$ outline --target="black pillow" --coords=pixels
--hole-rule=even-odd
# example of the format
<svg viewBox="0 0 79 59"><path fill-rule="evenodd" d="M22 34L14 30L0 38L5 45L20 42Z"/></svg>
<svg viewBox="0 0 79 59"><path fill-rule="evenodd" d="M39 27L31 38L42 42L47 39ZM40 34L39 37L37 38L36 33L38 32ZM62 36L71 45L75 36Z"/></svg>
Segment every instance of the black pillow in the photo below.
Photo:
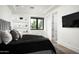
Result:
<svg viewBox="0 0 79 59"><path fill-rule="evenodd" d="M12 36L13 41L14 40L18 40L19 39L19 35L17 31L18 30L14 30L14 29L10 31L10 32Z"/></svg>

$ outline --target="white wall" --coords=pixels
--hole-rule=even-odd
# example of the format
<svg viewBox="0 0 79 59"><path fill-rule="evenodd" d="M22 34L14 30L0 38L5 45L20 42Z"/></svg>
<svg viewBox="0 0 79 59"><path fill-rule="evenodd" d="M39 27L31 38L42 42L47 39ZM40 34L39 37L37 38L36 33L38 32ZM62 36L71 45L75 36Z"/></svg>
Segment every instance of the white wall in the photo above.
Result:
<svg viewBox="0 0 79 59"><path fill-rule="evenodd" d="M58 8L54 10L50 13L52 16L52 13L57 12L57 42L62 45L77 52L79 53L79 28L63 28L62 25L62 16L76 12L78 12L79 10L79 6L75 5L76 6L72 5L73 6L68 5L66 6L61 6ZM49 24L48 28L50 26ZM49 29L48 33L49 31L50 31ZM50 21L49 20L49 22L50 22ZM51 33L49 33L49 34L50 34Z"/></svg>
<svg viewBox="0 0 79 59"><path fill-rule="evenodd" d="M47 35L50 40L52 40L52 14L50 13L45 16L46 23L46 27Z"/></svg>
<svg viewBox="0 0 79 59"><path fill-rule="evenodd" d="M13 14L14 19L12 19L12 28L14 28L18 30L23 34L27 34L38 35L42 35L46 37L47 37L46 28L46 21L44 19L44 30L31 30L30 27L30 17L34 17L32 16L37 17L45 17L43 16L31 15L21 14L17 15L19 14ZM21 25L23 25L23 27L20 28L15 27L20 24ZM21 20L19 19L19 17L23 17L25 19ZM24 27L25 25L29 25L25 28ZM29 32L26 32L27 31Z"/></svg>

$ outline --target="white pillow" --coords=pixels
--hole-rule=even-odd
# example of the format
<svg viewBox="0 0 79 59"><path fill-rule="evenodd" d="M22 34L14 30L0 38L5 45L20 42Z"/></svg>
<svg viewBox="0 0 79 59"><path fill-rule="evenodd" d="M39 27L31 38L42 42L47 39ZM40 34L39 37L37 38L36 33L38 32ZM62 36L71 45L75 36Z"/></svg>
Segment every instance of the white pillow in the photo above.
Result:
<svg viewBox="0 0 79 59"><path fill-rule="evenodd" d="M21 38L22 38L22 33L19 31L18 31Z"/></svg>
<svg viewBox="0 0 79 59"><path fill-rule="evenodd" d="M11 42L12 41L12 37L10 33L7 31L2 31L1 36L2 34L1 40L2 38L3 43L7 44Z"/></svg>

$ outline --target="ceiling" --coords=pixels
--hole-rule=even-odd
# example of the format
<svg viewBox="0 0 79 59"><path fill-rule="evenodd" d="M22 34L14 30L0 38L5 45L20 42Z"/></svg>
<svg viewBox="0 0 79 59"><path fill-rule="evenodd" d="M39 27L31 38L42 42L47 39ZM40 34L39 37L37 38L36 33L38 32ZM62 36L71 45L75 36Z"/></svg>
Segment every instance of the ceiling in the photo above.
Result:
<svg viewBox="0 0 79 59"><path fill-rule="evenodd" d="M52 8L52 10L56 8L58 5L11 5L7 6L9 7L13 14L21 14L34 15L41 15L45 14L51 10Z"/></svg>

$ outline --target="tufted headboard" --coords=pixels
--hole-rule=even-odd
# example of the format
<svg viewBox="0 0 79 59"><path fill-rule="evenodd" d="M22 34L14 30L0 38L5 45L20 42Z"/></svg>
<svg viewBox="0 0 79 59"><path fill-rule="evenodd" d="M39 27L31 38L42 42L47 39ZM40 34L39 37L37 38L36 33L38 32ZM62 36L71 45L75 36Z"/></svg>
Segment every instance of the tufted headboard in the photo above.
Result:
<svg viewBox="0 0 79 59"><path fill-rule="evenodd" d="M0 19L0 30L10 30L11 28L11 27L10 24L11 26L10 22L6 21L2 19Z"/></svg>

